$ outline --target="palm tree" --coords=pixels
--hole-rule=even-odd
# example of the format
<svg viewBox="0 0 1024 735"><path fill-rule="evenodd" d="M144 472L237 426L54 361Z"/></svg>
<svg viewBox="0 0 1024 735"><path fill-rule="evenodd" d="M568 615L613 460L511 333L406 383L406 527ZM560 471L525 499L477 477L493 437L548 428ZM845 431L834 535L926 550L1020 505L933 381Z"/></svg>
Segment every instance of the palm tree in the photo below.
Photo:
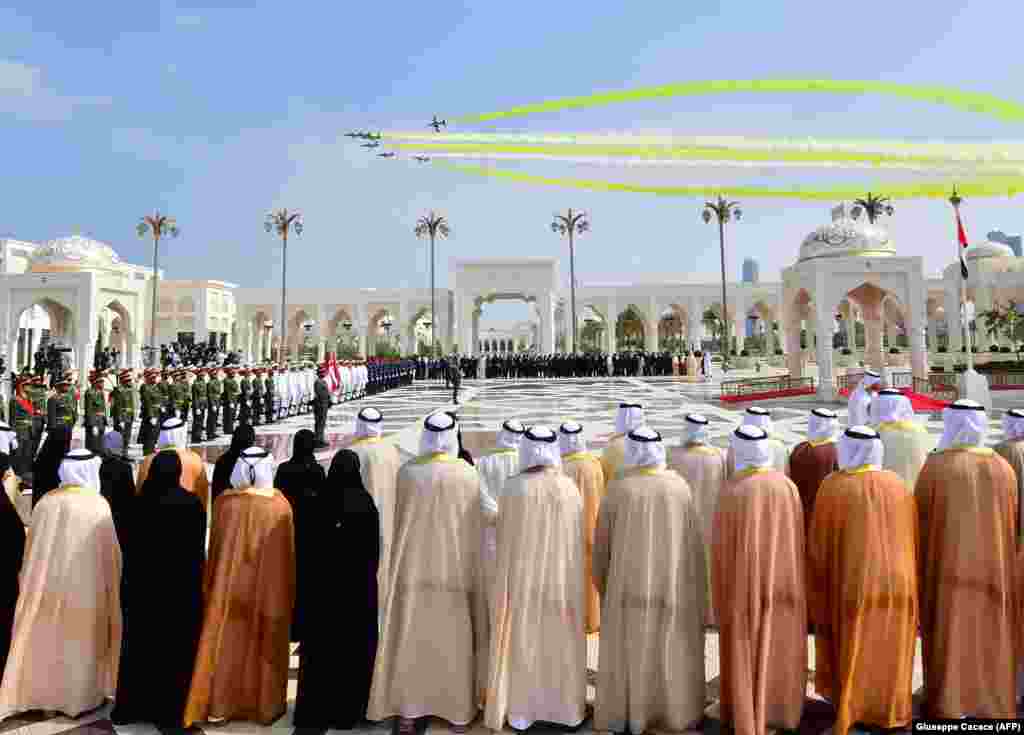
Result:
<svg viewBox="0 0 1024 735"><path fill-rule="evenodd" d="M437 237L446 238L450 235L450 228L446 219L431 210L428 214L418 219L414 229L415 235L419 238L426 236L430 239L431 324L431 355L436 356L436 347L435 334L436 322L435 283L435 241Z"/></svg>
<svg viewBox="0 0 1024 735"><path fill-rule="evenodd" d="M176 238L180 231L174 218L156 211L153 215L149 215L142 217L137 225L136 230L139 237L152 236L154 243L153 281L151 317L150 344L150 359L157 355L156 334L158 287L158 265L159 243L160 239L165 236Z"/></svg>
<svg viewBox="0 0 1024 735"><path fill-rule="evenodd" d="M884 214L891 217L895 212L889 197L875 196L870 192L863 198L859 198L854 201L854 218L859 214L858 208L864 212L868 218L870 224L874 224L876 220Z"/></svg>
<svg viewBox="0 0 1024 735"><path fill-rule="evenodd" d="M712 333L712 339L719 337L720 323L720 319L718 314L715 310L708 308L702 316L702 324Z"/></svg>
<svg viewBox="0 0 1024 735"><path fill-rule="evenodd" d="M706 201L701 215L706 224L710 223L713 217L717 220L719 227L722 288L722 317L723 337L721 341L723 370L727 369L728 365L729 343L729 327L727 319L728 309L727 305L724 233L726 224L734 220L738 222L743 217L739 202L727 200L719 195L715 202Z"/></svg>

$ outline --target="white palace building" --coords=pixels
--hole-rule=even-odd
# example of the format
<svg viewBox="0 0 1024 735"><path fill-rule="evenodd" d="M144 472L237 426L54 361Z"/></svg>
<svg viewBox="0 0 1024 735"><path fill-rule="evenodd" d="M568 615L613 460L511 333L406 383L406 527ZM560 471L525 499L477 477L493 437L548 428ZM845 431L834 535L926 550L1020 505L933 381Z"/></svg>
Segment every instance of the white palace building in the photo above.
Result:
<svg viewBox="0 0 1024 735"><path fill-rule="evenodd" d="M781 283L727 283L727 316L741 352L748 334L757 334L771 361L787 365L792 376L814 376L821 398L834 396L834 377L861 360L875 369L897 364L924 378L930 366L943 358L934 352L947 333L950 353L959 353L962 341L959 325L959 264L954 260L938 275L927 277L922 257L902 257L884 225L850 217L844 206L835 208L831 220L806 236L792 265L783 271ZM389 341L404 354L411 354L430 339L431 325L445 352L475 353L529 349L551 354L564 346L569 320L569 290L561 281L558 258L550 257L451 260L448 288L436 290L437 314L432 316L430 289L319 289L289 286L286 314L288 350L313 344L319 356L345 342L363 354L372 355L380 341ZM72 348L79 372L91 368L95 348L110 345L120 350L124 365L139 366L150 329L152 268L124 263L110 246L77 234L41 244L0 238L0 348L12 369L27 363L44 338ZM256 362L276 355L282 317L278 289L248 288L221 280L161 280L157 313L157 342L214 340ZM579 284L576 290L578 333L589 323L605 351L617 351L615 323L628 311L647 351L659 351L667 342L696 346L709 337L703 316L709 310L721 315L721 283L666 283L617 285ZM968 295L978 314L1009 299L1024 303L1024 260L1003 244L983 241L968 248ZM487 303L516 299L530 304L531 320L500 330L481 330L480 316ZM982 325L977 325L978 345L986 352L989 344L1010 345L1006 337L988 337ZM892 343L908 344L910 353L890 354L882 347L886 334ZM833 349L833 336L838 332L852 354ZM952 256L952 243L934 244Z"/></svg>

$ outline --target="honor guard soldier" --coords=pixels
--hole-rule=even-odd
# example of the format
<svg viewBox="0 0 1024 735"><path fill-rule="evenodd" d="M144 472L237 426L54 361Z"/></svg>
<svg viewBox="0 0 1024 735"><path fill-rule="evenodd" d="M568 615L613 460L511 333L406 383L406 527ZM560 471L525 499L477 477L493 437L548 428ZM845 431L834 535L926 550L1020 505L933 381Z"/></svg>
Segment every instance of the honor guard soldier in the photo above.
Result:
<svg viewBox="0 0 1024 735"><path fill-rule="evenodd" d="M252 369L251 391L250 395L251 401L251 422L253 426L257 426L261 425L263 416L263 381L262 376L263 370L258 367Z"/></svg>
<svg viewBox="0 0 1024 735"><path fill-rule="evenodd" d="M250 371L246 366L238 370L241 378L238 382L239 387L238 414L238 418L239 424L251 424L251 405L250 407L252 383L249 376Z"/></svg>
<svg viewBox="0 0 1024 735"><path fill-rule="evenodd" d="M139 441L142 445L144 456L153 453L158 436L161 412L161 393L157 385L159 370L152 368L146 370L144 374L145 383L140 387L141 427L139 433Z"/></svg>
<svg viewBox="0 0 1024 735"><path fill-rule="evenodd" d="M96 373L91 378L91 386L85 391L83 406L83 421L85 429L85 444L87 449L97 455L102 452L103 437L105 433L107 424L107 408L103 388L104 377L102 373Z"/></svg>
<svg viewBox="0 0 1024 735"><path fill-rule="evenodd" d="M126 448L131 443L133 426L137 411L137 401L132 379L133 375L130 369L120 371L119 378L120 384L114 387L110 394L111 416L114 430L121 434Z"/></svg>
<svg viewBox="0 0 1024 735"><path fill-rule="evenodd" d="M31 449L30 457L34 458L39 447L46 425L48 406L48 391L44 384L44 379L42 375L32 375L27 382L27 389L28 397L32 407L32 426Z"/></svg>
<svg viewBox="0 0 1024 735"><path fill-rule="evenodd" d="M240 396L240 387L238 381L235 376L235 369L232 367L225 367L226 377L223 382L222 391L222 408L223 430L224 434L229 436L234 433L236 413Z"/></svg>
<svg viewBox="0 0 1024 735"><path fill-rule="evenodd" d="M219 378L219 367L215 366L211 366L208 371L209 379L207 382L207 393L208 401L206 422L207 436L207 441L218 438L218 422L221 406L222 396L223 390L221 381Z"/></svg>
<svg viewBox="0 0 1024 735"><path fill-rule="evenodd" d="M186 371L182 369L174 371L174 382L170 386L173 408L172 417L180 418L183 422L188 420L188 405L190 402L190 394L189 387L186 381Z"/></svg>
<svg viewBox="0 0 1024 735"><path fill-rule="evenodd" d="M9 414L12 418L12 425L16 433L18 448L13 456L15 473L23 478L30 469L33 457L32 451L33 409L31 401L25 395L27 385L32 378L24 373L15 377L15 388L10 404Z"/></svg>
<svg viewBox="0 0 1024 735"><path fill-rule="evenodd" d="M327 367L319 367L318 376L314 384L314 401L313 399L315 444L316 448L326 448L328 444L325 438L325 432L328 412L331 404L331 399L329 390L325 380L327 373Z"/></svg>
<svg viewBox="0 0 1024 735"><path fill-rule="evenodd" d="M275 390L274 369L273 365L266 367L266 376L263 380L263 395L264 399L263 410L266 424L271 424L274 420L274 398Z"/></svg>
<svg viewBox="0 0 1024 735"><path fill-rule="evenodd" d="M68 373L56 384L57 392L49 398L47 405L47 424L48 430L53 430L56 426L63 425L72 430L77 422L77 407L74 394L71 389L72 381Z"/></svg>
<svg viewBox="0 0 1024 735"><path fill-rule="evenodd" d="M175 415L170 371L164 369L160 374L156 386L158 390L160 398L161 413L160 422ZM159 425L156 432L159 433Z"/></svg>
<svg viewBox="0 0 1024 735"><path fill-rule="evenodd" d="M208 403L206 372L202 367L196 367L195 372L195 378L191 387L191 405L192 415L191 438L193 444L202 443L205 426Z"/></svg>

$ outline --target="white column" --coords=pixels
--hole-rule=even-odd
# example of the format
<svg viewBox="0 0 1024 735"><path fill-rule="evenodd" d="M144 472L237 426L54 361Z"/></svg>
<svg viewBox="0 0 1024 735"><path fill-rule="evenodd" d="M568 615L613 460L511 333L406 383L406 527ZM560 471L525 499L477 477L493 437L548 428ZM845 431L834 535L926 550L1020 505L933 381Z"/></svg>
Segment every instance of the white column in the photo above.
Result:
<svg viewBox="0 0 1024 735"><path fill-rule="evenodd" d="M746 318L737 317L734 326L734 333L736 344L737 355L744 349L746 330Z"/></svg>
<svg viewBox="0 0 1024 735"><path fill-rule="evenodd" d="M617 302L610 301L607 306L606 314L605 335L606 352L610 354L617 352L616 326L617 324L618 313Z"/></svg>
<svg viewBox="0 0 1024 735"><path fill-rule="evenodd" d="M538 305L541 317L541 351L545 353L555 353L555 300L553 292L544 292L538 298Z"/></svg>
<svg viewBox="0 0 1024 735"><path fill-rule="evenodd" d="M955 283L948 279L944 284L944 306L947 323L950 353L959 353L964 344L960 312L960 298Z"/></svg>
<svg viewBox="0 0 1024 735"><path fill-rule="evenodd" d="M657 352L659 348L658 319L647 319L644 324L645 332L645 348L647 352Z"/></svg>

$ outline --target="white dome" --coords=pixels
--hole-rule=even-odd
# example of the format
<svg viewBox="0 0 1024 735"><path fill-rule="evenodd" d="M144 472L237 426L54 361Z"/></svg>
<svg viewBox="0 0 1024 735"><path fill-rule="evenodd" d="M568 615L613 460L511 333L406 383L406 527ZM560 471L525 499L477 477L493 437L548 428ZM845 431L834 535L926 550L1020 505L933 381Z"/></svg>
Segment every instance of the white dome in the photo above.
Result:
<svg viewBox="0 0 1024 735"><path fill-rule="evenodd" d="M54 239L36 248L30 257L30 270L67 269L81 270L94 269L113 269L121 264L121 259L110 246L95 240L77 234L67 237Z"/></svg>
<svg viewBox="0 0 1024 735"><path fill-rule="evenodd" d="M895 255L895 246L887 230L880 225L843 217L823 226L818 227L804 239L800 249L799 261L822 257L881 256Z"/></svg>
<svg viewBox="0 0 1024 735"><path fill-rule="evenodd" d="M1015 254L1011 247L1004 244L990 241L986 241L969 246L966 251L966 258L969 260L975 260L984 258L1001 257L1015 257Z"/></svg>

